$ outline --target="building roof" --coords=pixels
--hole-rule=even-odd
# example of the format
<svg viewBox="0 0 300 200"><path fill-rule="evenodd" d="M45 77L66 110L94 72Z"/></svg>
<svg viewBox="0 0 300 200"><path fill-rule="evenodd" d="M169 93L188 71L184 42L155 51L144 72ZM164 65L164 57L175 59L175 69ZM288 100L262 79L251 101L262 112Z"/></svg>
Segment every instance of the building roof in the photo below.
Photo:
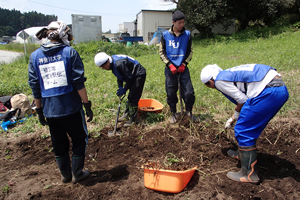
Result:
<svg viewBox="0 0 300 200"><path fill-rule="evenodd" d="M35 34L43 28L48 27L46 26L40 26L38 27L32 27L24 29L25 32L29 35L31 36L35 36ZM19 35L23 30L19 31L16 35L16 36L20 36Z"/></svg>
<svg viewBox="0 0 300 200"><path fill-rule="evenodd" d="M146 11L151 12L174 12L171 10L147 10L143 9L138 13L137 14L137 15L141 13L142 12L148 12Z"/></svg>

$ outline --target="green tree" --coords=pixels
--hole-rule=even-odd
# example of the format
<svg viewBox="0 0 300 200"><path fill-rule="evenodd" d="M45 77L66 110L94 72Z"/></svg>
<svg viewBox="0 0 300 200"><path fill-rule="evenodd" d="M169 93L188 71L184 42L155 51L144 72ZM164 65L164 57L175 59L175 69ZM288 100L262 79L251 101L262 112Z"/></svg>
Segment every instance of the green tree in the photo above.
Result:
<svg viewBox="0 0 300 200"><path fill-rule="evenodd" d="M236 0L229 1L230 2L234 12L233 15L239 22L240 24L240 29L243 30L249 25L249 22L255 22L260 21L264 23L265 25L269 25L275 20L289 13L289 10L297 0L242 0L244 1Z"/></svg>
<svg viewBox="0 0 300 200"><path fill-rule="evenodd" d="M27 13L26 12L22 14L20 11L13 9L12 10L4 9L0 7L0 37L4 35L12 36L17 34L20 31L26 28L32 27L35 26L47 26L51 21L55 21L57 20L57 16L53 15L45 15L41 13L37 13L36 11L32 11Z"/></svg>
<svg viewBox="0 0 300 200"><path fill-rule="evenodd" d="M177 4L177 9L183 11L185 15L188 28L195 28L202 33L209 33L211 30L211 26L218 24L223 24L225 29L230 25L232 19L237 19L240 25L239 28L242 30L248 27L250 22L255 22L260 21L267 25L271 24L275 20L289 13L299 13L299 0L162 0L168 2L172 2Z"/></svg>
<svg viewBox="0 0 300 200"><path fill-rule="evenodd" d="M232 23L232 16L231 11L233 8L228 4L227 0L163 0L166 2L172 2L176 4L178 9L185 13L186 27L191 30L196 28L200 33L204 34L211 33L212 26L219 24L223 24L226 30Z"/></svg>

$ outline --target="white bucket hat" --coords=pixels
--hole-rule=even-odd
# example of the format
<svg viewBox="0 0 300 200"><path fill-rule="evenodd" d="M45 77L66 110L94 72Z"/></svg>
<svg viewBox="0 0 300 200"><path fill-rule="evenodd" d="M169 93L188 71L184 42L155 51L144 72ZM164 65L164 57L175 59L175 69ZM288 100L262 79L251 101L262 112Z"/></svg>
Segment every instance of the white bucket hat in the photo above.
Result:
<svg viewBox="0 0 300 200"><path fill-rule="evenodd" d="M94 58L94 60L95 64L99 67L109 60L111 64L112 60L112 58L110 56L103 52L99 52L101 53L96 54Z"/></svg>
<svg viewBox="0 0 300 200"><path fill-rule="evenodd" d="M219 73L219 72L223 70L216 64L212 64L214 65L208 65L203 68L200 75L201 80L204 84L208 82L211 78L215 79Z"/></svg>

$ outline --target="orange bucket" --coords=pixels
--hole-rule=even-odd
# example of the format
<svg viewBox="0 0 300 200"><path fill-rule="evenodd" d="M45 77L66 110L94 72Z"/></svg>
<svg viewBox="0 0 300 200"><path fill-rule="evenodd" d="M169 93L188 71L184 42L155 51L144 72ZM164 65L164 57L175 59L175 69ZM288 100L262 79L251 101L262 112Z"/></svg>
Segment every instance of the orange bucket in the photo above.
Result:
<svg viewBox="0 0 300 200"><path fill-rule="evenodd" d="M178 193L182 191L186 186L190 180L194 173L197 168L198 167L194 167L194 168L187 170L183 171L167 170L148 168L144 168L144 184L146 188L158 191L166 192L171 193Z"/></svg>
<svg viewBox="0 0 300 200"><path fill-rule="evenodd" d="M162 104L158 101L154 99L140 99L138 103L138 110L140 110L146 112L151 112L160 113L164 107L163 104Z"/></svg>

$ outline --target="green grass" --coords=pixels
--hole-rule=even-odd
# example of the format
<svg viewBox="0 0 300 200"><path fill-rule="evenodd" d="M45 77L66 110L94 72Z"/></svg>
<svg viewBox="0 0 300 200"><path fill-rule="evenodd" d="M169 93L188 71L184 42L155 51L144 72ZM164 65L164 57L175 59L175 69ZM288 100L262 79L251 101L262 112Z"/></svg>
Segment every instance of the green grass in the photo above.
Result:
<svg viewBox="0 0 300 200"><path fill-rule="evenodd" d="M217 64L224 69L243 64L253 63L257 63L269 65L275 68L281 73L290 93L290 97L288 101L277 115L279 117L299 117L299 94L300 82L298 79L300 72L299 66L300 60L300 53L299 49L300 43L300 32L294 26L280 27L263 28L258 28L238 33L231 36L215 36L211 38L193 38L193 57L188 66L190 71L191 77L195 92L196 99L193 112L205 117L213 116L219 120L224 121L233 113L234 105L227 100L220 92L208 88L200 81L200 72L207 64ZM105 43L101 42L80 43L74 47L79 53L83 60L85 66L86 86L89 98L92 102L92 107L94 114L94 118L89 129L89 133L97 135L102 128L109 125L113 127L115 122L116 112L119 100L116 95L117 85L116 77L111 72L100 69L94 64L94 55L103 50L109 54L126 54L135 58L147 69L147 77L142 98L152 98L161 102L165 107L162 113L157 116L149 115L147 123L154 124L167 118L169 111L166 101L164 67L165 67L158 54L158 47L154 46L148 47L144 45L135 45L128 47L118 44ZM28 85L27 71L29 55L27 55L10 64L0 64L0 68L2 73L2 78L0 82L0 95L12 95L18 93L23 93L28 95L32 100L31 91ZM26 121L18 130L26 133L34 131L41 128L37 124L37 119L33 118ZM123 99L121 111L124 110L126 99ZM177 105L178 112L180 109L180 102ZM8 45L2 45L11 48L10 50L15 50ZM35 50L37 46L29 51L29 53Z"/></svg>

